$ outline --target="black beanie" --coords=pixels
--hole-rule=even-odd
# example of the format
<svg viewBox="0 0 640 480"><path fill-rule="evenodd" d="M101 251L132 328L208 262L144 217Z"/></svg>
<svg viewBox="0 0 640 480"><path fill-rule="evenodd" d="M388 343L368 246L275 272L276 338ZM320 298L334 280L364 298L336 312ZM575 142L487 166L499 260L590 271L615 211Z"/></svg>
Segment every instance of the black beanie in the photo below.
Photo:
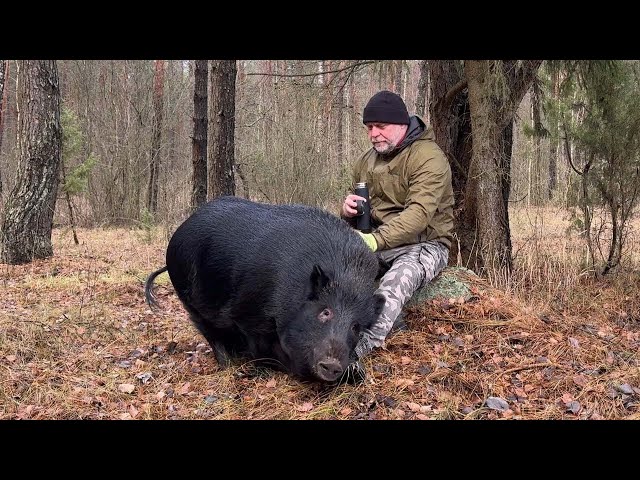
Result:
<svg viewBox="0 0 640 480"><path fill-rule="evenodd" d="M363 123L374 122L396 124L404 124L408 125L410 121L409 115L405 104L400 96L392 92L384 90L373 95L365 107L363 114Z"/></svg>

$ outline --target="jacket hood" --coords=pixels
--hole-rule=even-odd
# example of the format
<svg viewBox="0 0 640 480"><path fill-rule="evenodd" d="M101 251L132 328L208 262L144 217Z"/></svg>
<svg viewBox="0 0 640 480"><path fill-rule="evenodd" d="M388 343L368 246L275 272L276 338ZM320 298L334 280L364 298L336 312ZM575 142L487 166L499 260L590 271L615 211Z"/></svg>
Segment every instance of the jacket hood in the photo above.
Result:
<svg viewBox="0 0 640 480"><path fill-rule="evenodd" d="M419 138L424 132L426 128L426 124L421 118L416 115L410 116L410 122L405 137L401 143L394 149L390 152L384 155L384 157L395 156L405 148L410 145Z"/></svg>

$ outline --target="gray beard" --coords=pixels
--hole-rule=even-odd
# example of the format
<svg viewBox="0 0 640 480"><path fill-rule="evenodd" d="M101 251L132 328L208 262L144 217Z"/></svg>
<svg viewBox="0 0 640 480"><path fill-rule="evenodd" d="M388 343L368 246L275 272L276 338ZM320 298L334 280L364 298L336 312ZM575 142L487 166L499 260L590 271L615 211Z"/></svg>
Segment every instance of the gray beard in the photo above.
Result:
<svg viewBox="0 0 640 480"><path fill-rule="evenodd" d="M381 150L379 150L375 145L374 148L376 151L377 152L381 154L387 154L391 152L395 147L395 145L390 144L386 144L388 145Z"/></svg>

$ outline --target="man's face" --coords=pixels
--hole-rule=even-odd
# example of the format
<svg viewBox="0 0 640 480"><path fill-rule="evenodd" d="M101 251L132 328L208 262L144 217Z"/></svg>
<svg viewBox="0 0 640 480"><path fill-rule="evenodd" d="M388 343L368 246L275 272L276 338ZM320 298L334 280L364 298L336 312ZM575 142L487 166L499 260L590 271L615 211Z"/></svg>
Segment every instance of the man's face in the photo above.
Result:
<svg viewBox="0 0 640 480"><path fill-rule="evenodd" d="M388 153L394 149L403 138L407 130L408 126L403 124L390 124L384 123L370 122L365 124L368 132L368 136L375 150L379 153L383 154Z"/></svg>

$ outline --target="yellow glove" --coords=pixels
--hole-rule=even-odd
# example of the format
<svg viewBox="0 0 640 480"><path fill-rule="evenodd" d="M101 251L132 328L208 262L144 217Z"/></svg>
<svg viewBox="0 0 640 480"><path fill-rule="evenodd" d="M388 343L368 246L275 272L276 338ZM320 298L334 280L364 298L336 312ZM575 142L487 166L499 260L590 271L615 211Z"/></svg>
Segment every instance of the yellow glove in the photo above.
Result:
<svg viewBox="0 0 640 480"><path fill-rule="evenodd" d="M372 234L367 234L363 233L358 230L355 230L361 237L369 248L374 252L377 250L377 242L375 238Z"/></svg>

